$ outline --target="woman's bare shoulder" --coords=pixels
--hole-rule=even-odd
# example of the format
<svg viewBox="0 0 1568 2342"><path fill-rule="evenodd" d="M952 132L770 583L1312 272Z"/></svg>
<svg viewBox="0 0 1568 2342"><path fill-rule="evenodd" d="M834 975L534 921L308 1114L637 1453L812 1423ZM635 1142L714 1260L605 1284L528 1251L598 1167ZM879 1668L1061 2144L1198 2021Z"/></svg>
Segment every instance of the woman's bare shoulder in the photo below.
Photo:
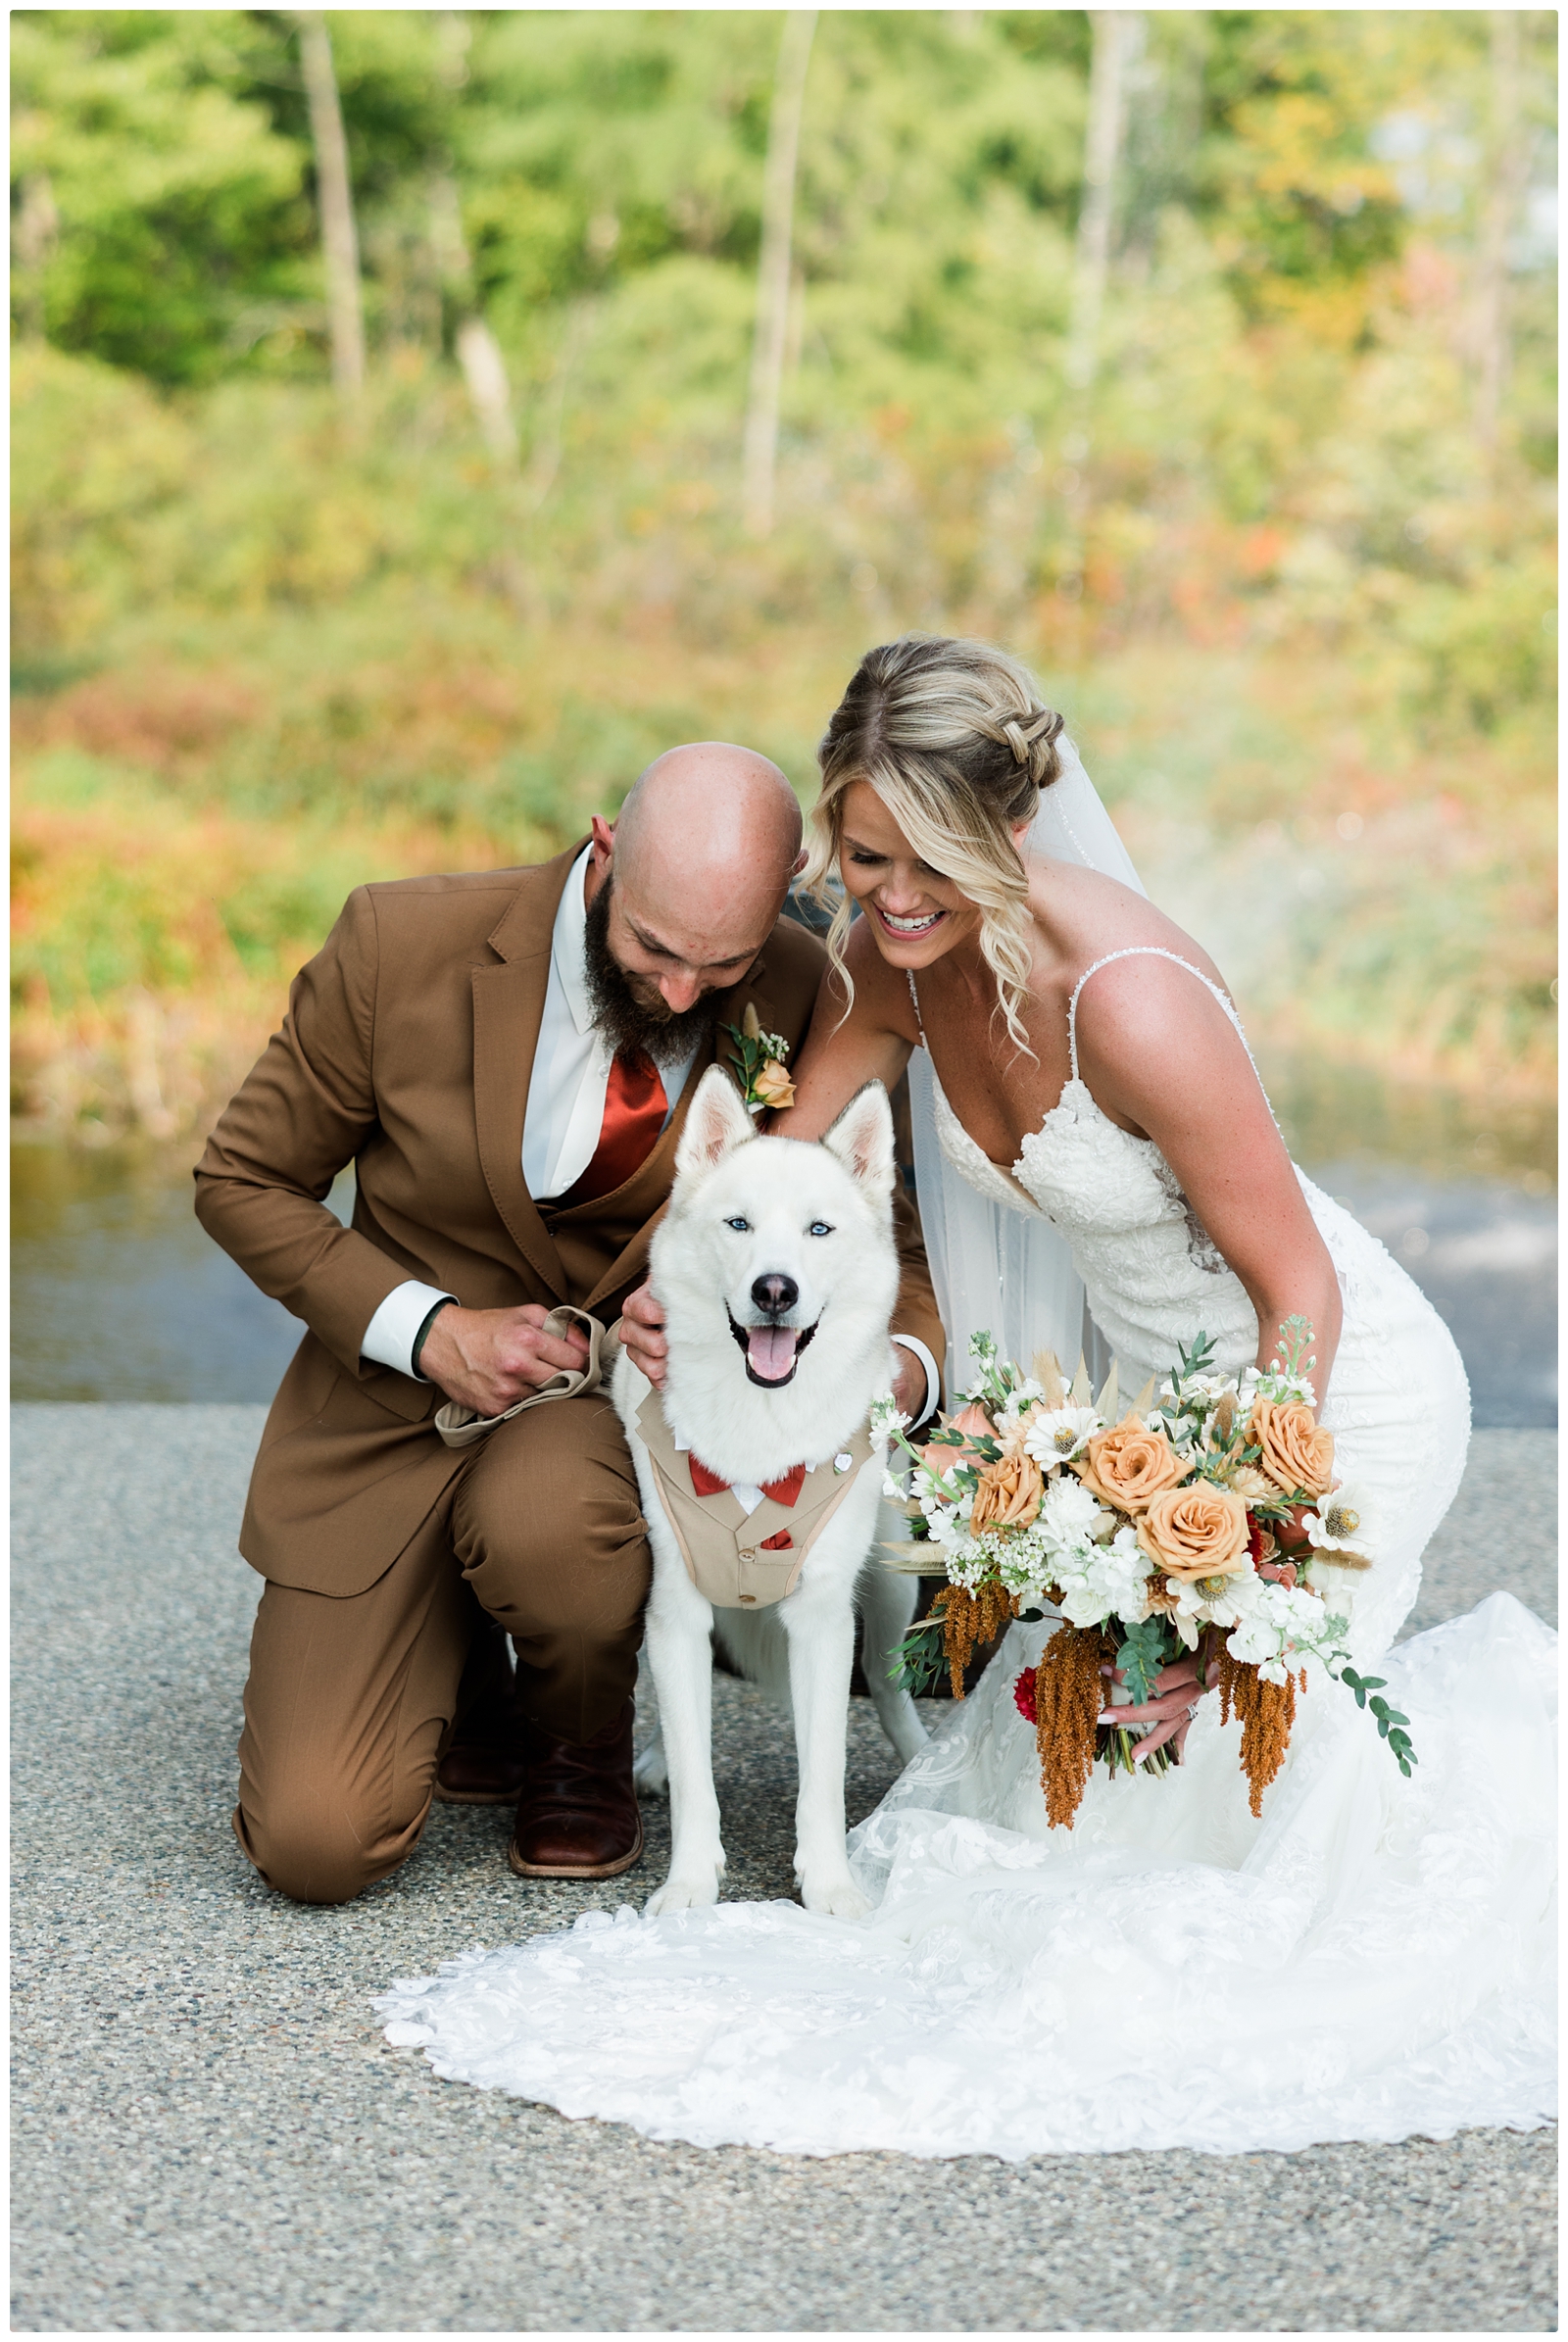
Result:
<svg viewBox="0 0 1568 2342"><path fill-rule="evenodd" d="M1035 921L1074 982L1098 962L1124 951L1173 954L1223 987L1223 977L1205 951L1147 897L1106 874L1060 861L1030 857L1030 904ZM1137 986L1137 960L1131 963L1130 981ZM1155 961L1145 960L1145 972L1152 975ZM1178 970L1169 969L1177 986L1183 981Z"/></svg>

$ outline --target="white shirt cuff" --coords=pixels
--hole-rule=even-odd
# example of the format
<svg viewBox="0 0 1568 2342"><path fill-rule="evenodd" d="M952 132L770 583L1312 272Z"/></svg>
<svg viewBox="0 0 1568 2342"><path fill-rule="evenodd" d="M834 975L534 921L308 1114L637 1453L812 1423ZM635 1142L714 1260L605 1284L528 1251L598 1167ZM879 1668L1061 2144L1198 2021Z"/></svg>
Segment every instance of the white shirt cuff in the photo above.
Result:
<svg viewBox="0 0 1568 2342"><path fill-rule="evenodd" d="M940 1396L940 1377L934 1357L927 1345L916 1338L894 1333L891 1338L893 1342L910 1352L922 1366L926 1379L925 1397L913 1420L915 1424L923 1423L936 1409Z"/></svg>
<svg viewBox="0 0 1568 2342"><path fill-rule="evenodd" d="M379 1305L361 1340L361 1355L423 1383L430 1378L415 1374L411 1359L413 1343L424 1319L439 1300L457 1300L456 1296L413 1279L395 1288Z"/></svg>

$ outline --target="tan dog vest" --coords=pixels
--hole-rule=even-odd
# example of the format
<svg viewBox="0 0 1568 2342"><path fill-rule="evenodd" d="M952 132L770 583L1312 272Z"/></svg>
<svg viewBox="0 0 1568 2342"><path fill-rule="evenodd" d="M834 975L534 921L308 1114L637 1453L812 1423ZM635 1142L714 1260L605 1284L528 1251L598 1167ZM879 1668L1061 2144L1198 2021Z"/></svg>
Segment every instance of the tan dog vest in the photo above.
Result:
<svg viewBox="0 0 1568 2342"><path fill-rule="evenodd" d="M841 1471L831 1459L806 1475L793 1507L766 1497L749 1516L731 1488L702 1497L694 1491L687 1454L676 1448L657 1391L651 1391L636 1416L665 1514L696 1588L716 1608L768 1607L793 1593L807 1555L873 1453L867 1427L862 1425L839 1451L852 1461ZM763 1551L763 1541L787 1532L791 1541L787 1548Z"/></svg>

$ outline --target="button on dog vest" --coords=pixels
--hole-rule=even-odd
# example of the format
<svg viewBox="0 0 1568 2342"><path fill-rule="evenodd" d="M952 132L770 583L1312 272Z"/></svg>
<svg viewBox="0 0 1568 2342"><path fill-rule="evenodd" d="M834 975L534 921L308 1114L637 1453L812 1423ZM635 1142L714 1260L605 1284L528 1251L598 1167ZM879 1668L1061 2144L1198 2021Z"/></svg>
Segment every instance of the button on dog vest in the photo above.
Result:
<svg viewBox="0 0 1568 2342"><path fill-rule="evenodd" d="M769 1485L795 1493L792 1505L767 1495L749 1517L731 1488L719 1483L694 1458L676 1448L658 1392L651 1390L638 1411L636 1424L646 1445L662 1508L695 1586L713 1606L722 1608L771 1606L794 1591L808 1553L874 1452L865 1425L828 1463ZM706 1483L710 1492L696 1492Z"/></svg>

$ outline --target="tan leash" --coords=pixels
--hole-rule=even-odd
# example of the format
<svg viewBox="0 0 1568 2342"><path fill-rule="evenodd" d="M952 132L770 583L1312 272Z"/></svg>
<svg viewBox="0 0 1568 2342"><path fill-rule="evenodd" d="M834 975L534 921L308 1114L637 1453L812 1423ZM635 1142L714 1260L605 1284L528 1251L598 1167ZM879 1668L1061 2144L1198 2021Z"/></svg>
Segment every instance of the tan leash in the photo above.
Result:
<svg viewBox="0 0 1568 2342"><path fill-rule="evenodd" d="M575 1327L588 1341L589 1354L586 1368L561 1370L546 1384L498 1415L483 1418L475 1410L450 1400L437 1411L433 1425L446 1446L458 1450L473 1444L499 1426L534 1406L592 1393L607 1381L621 1346L618 1326L607 1329L586 1311L563 1304L550 1312L540 1330L559 1339Z"/></svg>

